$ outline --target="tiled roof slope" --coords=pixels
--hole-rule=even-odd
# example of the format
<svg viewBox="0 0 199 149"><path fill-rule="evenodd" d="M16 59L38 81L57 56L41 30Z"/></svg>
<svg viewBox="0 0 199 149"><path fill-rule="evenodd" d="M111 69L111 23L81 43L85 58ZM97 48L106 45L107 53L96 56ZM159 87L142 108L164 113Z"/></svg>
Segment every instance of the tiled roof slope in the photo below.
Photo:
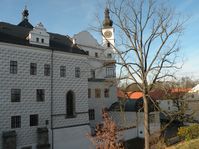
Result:
<svg viewBox="0 0 199 149"><path fill-rule="evenodd" d="M50 36L50 43L49 47L43 46L38 45L30 44L28 39L27 38L29 34L29 33L32 29L30 28L19 26L11 24L4 22L0 22L0 42L3 42L16 44L28 46L37 47L48 49L52 49L53 50L66 52L80 54L86 55L86 52L81 49L76 45L73 44L69 36L66 36L54 33L48 33Z"/></svg>

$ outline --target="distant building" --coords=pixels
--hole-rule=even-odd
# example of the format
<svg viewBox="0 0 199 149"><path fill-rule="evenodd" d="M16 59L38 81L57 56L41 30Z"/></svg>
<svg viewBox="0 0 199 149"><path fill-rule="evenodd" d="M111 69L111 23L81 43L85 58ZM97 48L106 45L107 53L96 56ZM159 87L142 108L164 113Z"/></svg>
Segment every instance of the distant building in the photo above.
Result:
<svg viewBox="0 0 199 149"><path fill-rule="evenodd" d="M186 94L184 95L183 99L184 99L187 106L187 114L191 116L189 117L194 117L192 118L198 122L199 122L199 84L197 85L193 88Z"/></svg>

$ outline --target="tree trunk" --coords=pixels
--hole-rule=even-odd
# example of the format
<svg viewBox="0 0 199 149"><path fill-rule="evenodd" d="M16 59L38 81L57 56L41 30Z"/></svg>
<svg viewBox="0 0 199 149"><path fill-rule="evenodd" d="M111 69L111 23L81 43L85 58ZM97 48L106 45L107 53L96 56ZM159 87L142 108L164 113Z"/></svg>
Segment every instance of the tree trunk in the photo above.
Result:
<svg viewBox="0 0 199 149"><path fill-rule="evenodd" d="M149 121L148 110L148 103L146 95L146 94L145 92L143 96L144 102L144 131L145 145L145 149L150 149L149 144L149 123L148 119Z"/></svg>

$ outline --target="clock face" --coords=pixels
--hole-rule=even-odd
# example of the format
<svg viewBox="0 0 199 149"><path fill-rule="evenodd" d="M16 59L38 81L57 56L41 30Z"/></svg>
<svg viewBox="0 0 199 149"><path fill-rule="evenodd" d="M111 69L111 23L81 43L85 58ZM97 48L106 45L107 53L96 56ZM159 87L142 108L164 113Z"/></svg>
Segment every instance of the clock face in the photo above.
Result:
<svg viewBox="0 0 199 149"><path fill-rule="evenodd" d="M112 32L110 31L106 31L105 30L104 35L106 38L110 38L112 36Z"/></svg>

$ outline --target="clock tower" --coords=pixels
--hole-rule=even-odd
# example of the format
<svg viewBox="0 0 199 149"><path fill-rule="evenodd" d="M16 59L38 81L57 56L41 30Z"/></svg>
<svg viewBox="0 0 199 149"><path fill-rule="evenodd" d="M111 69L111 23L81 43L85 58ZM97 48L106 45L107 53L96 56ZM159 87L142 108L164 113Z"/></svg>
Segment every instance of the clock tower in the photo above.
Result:
<svg viewBox="0 0 199 149"><path fill-rule="evenodd" d="M112 27L113 23L113 22L110 18L109 14L109 10L110 9L106 8L104 14L105 14L105 18L103 22L103 26L102 31L103 37L102 35L103 39L103 46L107 48L112 48L113 50L112 44L113 46L115 45L114 38L114 28Z"/></svg>

